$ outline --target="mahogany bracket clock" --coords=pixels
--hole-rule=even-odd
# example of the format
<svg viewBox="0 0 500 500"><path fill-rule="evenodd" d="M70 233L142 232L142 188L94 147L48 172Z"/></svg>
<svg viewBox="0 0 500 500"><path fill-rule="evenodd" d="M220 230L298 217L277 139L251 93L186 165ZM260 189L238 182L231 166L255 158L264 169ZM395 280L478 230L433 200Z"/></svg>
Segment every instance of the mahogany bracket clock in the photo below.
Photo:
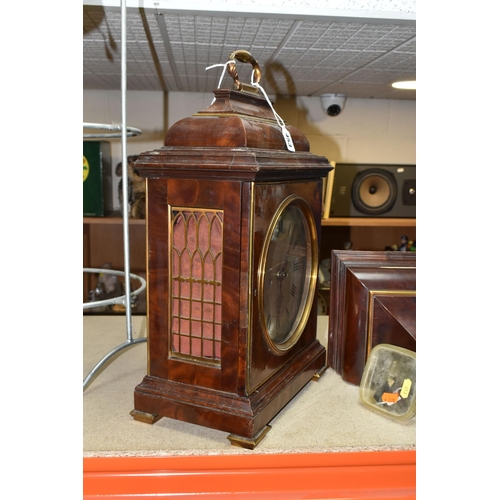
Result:
<svg viewBox="0 0 500 500"><path fill-rule="evenodd" d="M167 132L163 147L140 155L134 166L147 181L148 304L148 373L135 389L133 418L150 424L165 416L227 432L232 444L253 449L270 429L269 422L310 380L320 375L326 367L326 351L316 338L316 292L322 200L322 180L332 168L327 159L310 153L307 138L294 127L287 127L296 151L288 151L283 133L267 100L239 82L234 66L231 72L236 88L214 90L215 100L206 109L176 123ZM229 57L251 63L260 79L258 64L247 51L237 51Z"/></svg>

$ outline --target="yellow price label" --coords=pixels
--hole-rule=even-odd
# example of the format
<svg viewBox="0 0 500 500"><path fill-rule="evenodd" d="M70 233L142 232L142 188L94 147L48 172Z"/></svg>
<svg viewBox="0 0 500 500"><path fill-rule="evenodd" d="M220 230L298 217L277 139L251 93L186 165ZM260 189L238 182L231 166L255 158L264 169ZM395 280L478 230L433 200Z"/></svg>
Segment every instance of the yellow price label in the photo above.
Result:
<svg viewBox="0 0 500 500"><path fill-rule="evenodd" d="M403 398L407 398L409 394L412 385L412 381L409 379L405 379L403 383L400 395Z"/></svg>
<svg viewBox="0 0 500 500"><path fill-rule="evenodd" d="M88 161L87 160L84 155L83 157L83 181L84 183L89 174L89 170L90 170Z"/></svg>

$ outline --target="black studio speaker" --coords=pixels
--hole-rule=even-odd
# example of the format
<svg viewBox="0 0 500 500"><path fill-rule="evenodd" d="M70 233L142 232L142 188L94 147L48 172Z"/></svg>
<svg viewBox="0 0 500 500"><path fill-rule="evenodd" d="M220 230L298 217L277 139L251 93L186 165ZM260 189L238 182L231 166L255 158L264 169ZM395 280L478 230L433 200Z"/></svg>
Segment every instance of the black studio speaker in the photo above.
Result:
<svg viewBox="0 0 500 500"><path fill-rule="evenodd" d="M342 164L338 163L335 165L332 197L330 211L330 217L375 217L416 218L416 165Z"/></svg>

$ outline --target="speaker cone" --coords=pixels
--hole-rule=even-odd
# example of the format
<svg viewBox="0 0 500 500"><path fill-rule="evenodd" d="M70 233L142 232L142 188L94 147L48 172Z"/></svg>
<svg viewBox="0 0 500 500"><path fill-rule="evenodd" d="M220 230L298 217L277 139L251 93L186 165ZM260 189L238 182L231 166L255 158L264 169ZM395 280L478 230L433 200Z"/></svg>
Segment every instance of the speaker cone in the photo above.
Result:
<svg viewBox="0 0 500 500"><path fill-rule="evenodd" d="M352 201L357 210L363 213L374 215L383 213L390 210L393 206L397 198L397 183L392 173L383 170L375 169L369 169L357 174L352 185Z"/></svg>

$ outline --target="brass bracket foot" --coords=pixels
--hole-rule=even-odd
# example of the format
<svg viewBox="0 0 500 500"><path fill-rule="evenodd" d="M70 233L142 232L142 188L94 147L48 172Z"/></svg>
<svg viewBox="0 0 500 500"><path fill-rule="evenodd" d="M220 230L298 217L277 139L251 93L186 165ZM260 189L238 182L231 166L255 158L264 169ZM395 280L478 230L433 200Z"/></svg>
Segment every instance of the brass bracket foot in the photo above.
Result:
<svg viewBox="0 0 500 500"><path fill-rule="evenodd" d="M154 414L147 413L139 411L138 411L134 409L130 413L131 416L136 420L145 423L149 424L153 424L162 418L161 416Z"/></svg>
<svg viewBox="0 0 500 500"><path fill-rule="evenodd" d="M312 380L314 381L318 381L322 375L323 375L327 368L327 365L326 365L321 369L317 372L317 373L313 375Z"/></svg>
<svg viewBox="0 0 500 500"><path fill-rule="evenodd" d="M231 444L235 446L240 446L240 447L253 450L262 440L271 429L271 425L266 425L263 429L256 434L253 438L248 438L232 434L227 437Z"/></svg>

